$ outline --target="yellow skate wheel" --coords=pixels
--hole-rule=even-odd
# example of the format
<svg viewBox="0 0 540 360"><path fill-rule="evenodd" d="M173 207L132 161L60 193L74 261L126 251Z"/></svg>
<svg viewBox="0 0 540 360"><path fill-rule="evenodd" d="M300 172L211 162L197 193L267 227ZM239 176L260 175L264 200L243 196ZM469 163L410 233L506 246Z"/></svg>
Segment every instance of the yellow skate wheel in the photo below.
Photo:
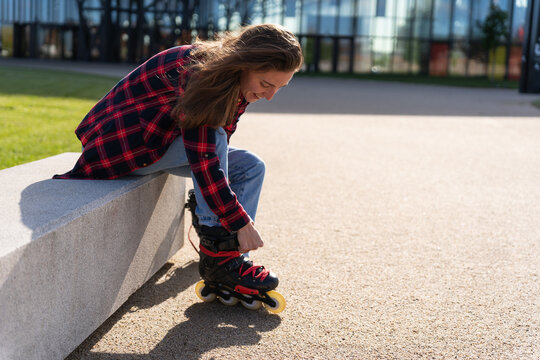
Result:
<svg viewBox="0 0 540 360"><path fill-rule="evenodd" d="M241 303L246 309L251 310L257 310L261 308L262 304L262 302L258 300L252 300L251 302L247 302L242 300Z"/></svg>
<svg viewBox="0 0 540 360"><path fill-rule="evenodd" d="M275 291L269 291L267 294L270 298L276 302L276 305L273 307L265 303L264 302L264 307L270 312L274 313L278 313L282 312L285 308L286 307L286 303L285 299L279 292Z"/></svg>
<svg viewBox="0 0 540 360"><path fill-rule="evenodd" d="M204 280L200 280L196 285L195 290L196 294L199 298L205 302L211 302L215 300L216 298L216 294L214 293L210 293L207 295L206 296L202 295L202 291L205 286Z"/></svg>
<svg viewBox="0 0 540 360"><path fill-rule="evenodd" d="M238 304L239 300L238 298L231 296L230 295L229 299L225 299L221 297L219 297L219 301L223 304L229 306L236 306L234 305ZM227 294L231 294L228 291L224 290L222 290L223 293L229 295Z"/></svg>

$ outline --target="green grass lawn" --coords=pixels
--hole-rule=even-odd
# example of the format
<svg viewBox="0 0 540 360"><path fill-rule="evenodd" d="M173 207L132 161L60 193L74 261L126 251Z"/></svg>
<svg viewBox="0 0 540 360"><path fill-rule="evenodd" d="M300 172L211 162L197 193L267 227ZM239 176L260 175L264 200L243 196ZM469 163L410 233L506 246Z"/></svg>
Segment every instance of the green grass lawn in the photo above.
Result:
<svg viewBox="0 0 540 360"><path fill-rule="evenodd" d="M108 77L48 70L40 70L0 66L0 169L9 167L69 151L80 151L80 143L74 133L75 128L94 104L113 87L119 79Z"/></svg>

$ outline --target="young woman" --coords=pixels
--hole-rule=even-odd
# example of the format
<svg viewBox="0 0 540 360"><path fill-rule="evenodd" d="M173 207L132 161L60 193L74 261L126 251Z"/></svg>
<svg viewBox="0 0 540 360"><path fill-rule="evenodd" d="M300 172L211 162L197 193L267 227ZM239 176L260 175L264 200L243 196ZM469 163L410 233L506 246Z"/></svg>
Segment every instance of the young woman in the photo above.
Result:
<svg viewBox="0 0 540 360"><path fill-rule="evenodd" d="M280 26L265 24L246 27L237 35L229 34L217 41L207 41L168 49L154 56L129 74L92 108L75 131L83 146L83 152L71 172L53 177L57 179L113 179L127 175L143 175L163 171L182 176L192 176L196 201L194 207L194 223L200 238L200 272L207 286L198 288L198 294L205 299L210 292L217 294L225 302L235 302L235 295L249 305L248 297L241 295L247 293L265 302L265 293L277 287L277 277L260 266L256 266L239 254L263 247L263 242L254 224L265 168L263 161L251 152L228 146L229 140L248 104L262 99L271 100L279 89L287 85L303 61L300 45L292 33ZM257 307L261 303L254 300L250 306Z"/></svg>

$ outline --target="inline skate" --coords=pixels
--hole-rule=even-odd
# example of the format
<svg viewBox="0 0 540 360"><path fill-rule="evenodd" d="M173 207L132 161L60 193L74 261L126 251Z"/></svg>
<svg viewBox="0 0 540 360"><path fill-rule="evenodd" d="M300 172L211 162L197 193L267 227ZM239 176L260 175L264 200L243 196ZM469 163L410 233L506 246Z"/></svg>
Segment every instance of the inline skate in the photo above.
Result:
<svg viewBox="0 0 540 360"><path fill-rule="evenodd" d="M199 253L200 257L199 270L202 280L197 283L195 290L198 297L205 302L210 302L218 298L220 302L226 305L233 306L239 302L247 309L256 310L264 306L270 312L277 313L282 312L286 305L284 297L274 289L278 286L279 281L276 275L263 267L255 265L238 251L239 244L236 233L231 233L221 227L210 227L199 225L197 216L195 214L196 202L194 192L190 190L186 206L192 214L192 224L200 238Z"/></svg>

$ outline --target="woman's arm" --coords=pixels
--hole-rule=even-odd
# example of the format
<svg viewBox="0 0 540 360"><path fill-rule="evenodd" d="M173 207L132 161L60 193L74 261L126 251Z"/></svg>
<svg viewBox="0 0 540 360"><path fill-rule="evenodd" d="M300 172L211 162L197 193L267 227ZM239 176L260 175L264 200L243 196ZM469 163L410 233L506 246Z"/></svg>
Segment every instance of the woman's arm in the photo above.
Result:
<svg viewBox="0 0 540 360"><path fill-rule="evenodd" d="M195 128L182 130L182 134L186 153L192 171L195 177L205 200L214 214L218 216L223 226L229 231L237 231L251 223L250 217L238 201L236 196L230 187L224 172L221 168L219 159L216 152L216 129L206 126Z"/></svg>

